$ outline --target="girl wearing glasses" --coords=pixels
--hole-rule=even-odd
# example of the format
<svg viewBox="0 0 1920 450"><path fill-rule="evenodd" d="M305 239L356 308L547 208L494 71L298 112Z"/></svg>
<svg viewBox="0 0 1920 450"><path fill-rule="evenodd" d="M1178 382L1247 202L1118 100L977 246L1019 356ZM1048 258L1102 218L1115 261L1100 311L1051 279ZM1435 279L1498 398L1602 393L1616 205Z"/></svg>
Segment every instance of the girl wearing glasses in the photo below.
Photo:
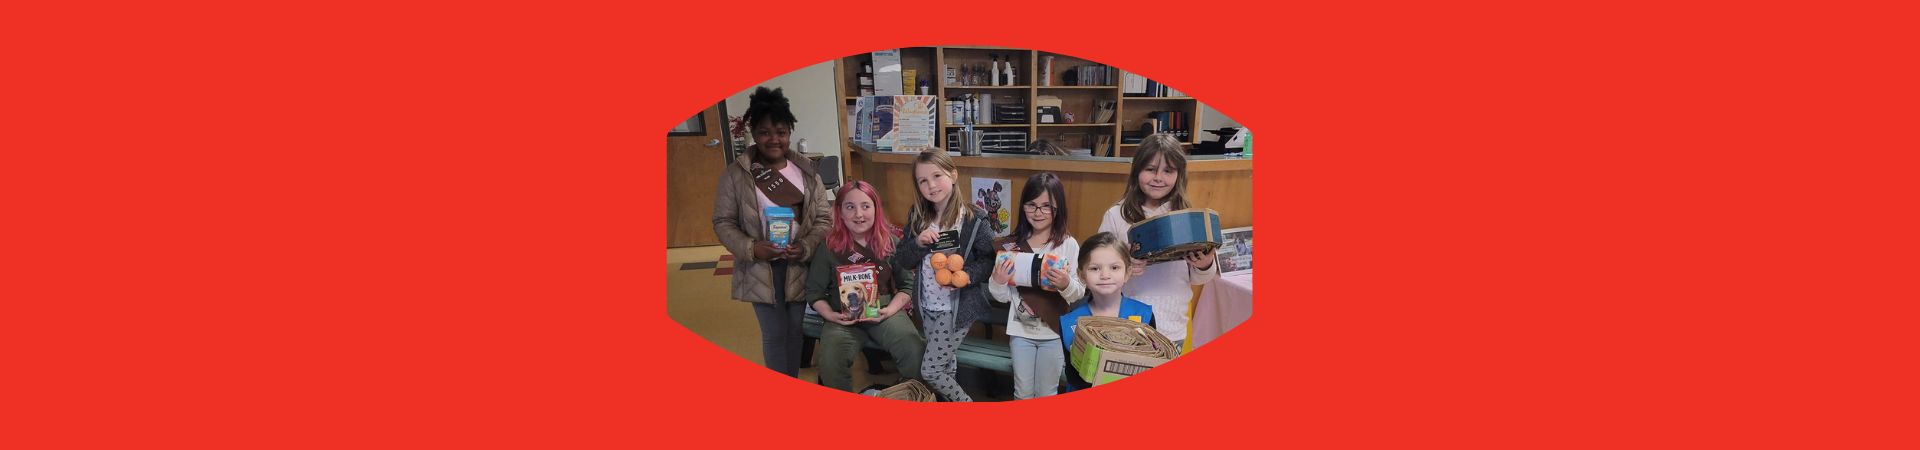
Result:
<svg viewBox="0 0 1920 450"><path fill-rule="evenodd" d="M1012 260L1003 261L995 267L988 290L992 298L1003 303L1011 303L1006 330L1010 340L1010 351L1013 362L1016 398L1023 399L1057 395L1065 360L1058 318L1085 295L1084 283L1075 275L1079 244L1066 231L1067 213L1063 183L1054 173L1042 172L1029 178L1021 191L1019 212L1014 233L995 241L995 250L1002 252L1024 252L1056 256L1065 263L1065 267L1043 268L1031 287L1009 285L1008 281L1015 267Z"/></svg>

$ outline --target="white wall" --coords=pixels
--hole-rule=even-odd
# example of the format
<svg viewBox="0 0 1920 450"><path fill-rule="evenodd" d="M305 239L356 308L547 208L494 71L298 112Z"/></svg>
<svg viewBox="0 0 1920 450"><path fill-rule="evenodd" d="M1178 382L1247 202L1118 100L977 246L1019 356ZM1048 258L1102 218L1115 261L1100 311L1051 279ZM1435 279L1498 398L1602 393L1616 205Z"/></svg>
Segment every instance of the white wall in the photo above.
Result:
<svg viewBox="0 0 1920 450"><path fill-rule="evenodd" d="M819 153L840 157L845 140L840 136L839 123L842 119L837 113L833 60L828 60L773 78L754 87L782 88L798 121L795 127L793 141L797 147L800 138L808 139L808 153ZM755 88L748 88L726 99L728 116L738 116L744 114L749 105L749 97Z"/></svg>
<svg viewBox="0 0 1920 450"><path fill-rule="evenodd" d="M1239 127L1242 125L1209 106L1203 101L1199 101L1199 119L1198 124L1206 129L1217 129L1223 127ZM1200 133L1195 136L1205 140L1212 140L1215 135L1208 133Z"/></svg>

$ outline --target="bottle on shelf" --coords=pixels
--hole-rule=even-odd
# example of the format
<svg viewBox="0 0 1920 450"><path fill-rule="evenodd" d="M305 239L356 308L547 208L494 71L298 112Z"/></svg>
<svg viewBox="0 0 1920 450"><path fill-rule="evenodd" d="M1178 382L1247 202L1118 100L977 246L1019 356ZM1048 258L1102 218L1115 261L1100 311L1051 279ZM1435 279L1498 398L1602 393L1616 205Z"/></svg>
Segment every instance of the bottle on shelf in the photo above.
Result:
<svg viewBox="0 0 1920 450"><path fill-rule="evenodd" d="M1015 69L1013 65L1011 57L1008 60L1004 65L1004 73L1003 80L1006 86L1014 86L1018 84L1015 80Z"/></svg>
<svg viewBox="0 0 1920 450"><path fill-rule="evenodd" d="M1001 86L1001 78L1000 80L1001 66L998 55L989 54L991 61L990 72L991 86Z"/></svg>

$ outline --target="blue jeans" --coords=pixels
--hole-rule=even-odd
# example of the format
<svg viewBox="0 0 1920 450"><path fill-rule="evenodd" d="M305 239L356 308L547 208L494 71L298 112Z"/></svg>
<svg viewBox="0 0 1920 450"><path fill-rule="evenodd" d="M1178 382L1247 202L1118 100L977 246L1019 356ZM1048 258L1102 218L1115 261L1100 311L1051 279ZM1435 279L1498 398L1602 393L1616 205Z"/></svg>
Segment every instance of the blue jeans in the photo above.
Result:
<svg viewBox="0 0 1920 450"><path fill-rule="evenodd" d="M752 303L762 336L763 361L766 367L789 377L798 377L804 334L801 326L804 310L808 308L805 304L797 302L776 301L772 304Z"/></svg>
<svg viewBox="0 0 1920 450"><path fill-rule="evenodd" d="M1016 399L1026 399L1057 395L1065 360L1061 339L1041 340L1033 340L1018 336L1009 336L1010 351L1014 369L1015 395Z"/></svg>

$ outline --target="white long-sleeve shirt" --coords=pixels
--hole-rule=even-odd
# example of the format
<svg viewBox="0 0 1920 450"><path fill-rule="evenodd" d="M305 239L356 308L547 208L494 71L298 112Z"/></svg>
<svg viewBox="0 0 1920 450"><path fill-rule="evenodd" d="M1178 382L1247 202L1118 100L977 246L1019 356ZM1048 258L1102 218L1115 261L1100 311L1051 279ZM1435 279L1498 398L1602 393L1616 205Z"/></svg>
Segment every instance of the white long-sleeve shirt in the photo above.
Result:
<svg viewBox="0 0 1920 450"><path fill-rule="evenodd" d="M1193 296L1192 286L1205 284L1219 277L1219 264L1215 264L1206 271L1196 270L1182 259L1150 264L1142 275L1130 279L1123 287L1123 294L1127 297L1146 303L1152 307L1157 330L1170 340L1180 341L1185 339L1189 320L1189 306ZM1116 204L1105 213L1099 231L1115 233L1124 248L1130 248L1127 232L1132 226L1123 216L1120 205ZM1156 217L1171 212L1171 205L1164 203L1156 208L1142 208L1148 218Z"/></svg>
<svg viewBox="0 0 1920 450"><path fill-rule="evenodd" d="M1006 331L1008 335L1021 337L1034 340L1051 340L1061 337L1038 318L1024 312L1020 302L1020 297L1016 287L989 282L988 290L993 300L1014 305L1009 310ZM1067 287L1059 291L1070 307L1082 299L1085 294L1085 288L1077 268L1079 244L1073 237L1069 236L1058 247L1050 243L1035 249L1036 253L1059 255L1066 263L1070 281Z"/></svg>

